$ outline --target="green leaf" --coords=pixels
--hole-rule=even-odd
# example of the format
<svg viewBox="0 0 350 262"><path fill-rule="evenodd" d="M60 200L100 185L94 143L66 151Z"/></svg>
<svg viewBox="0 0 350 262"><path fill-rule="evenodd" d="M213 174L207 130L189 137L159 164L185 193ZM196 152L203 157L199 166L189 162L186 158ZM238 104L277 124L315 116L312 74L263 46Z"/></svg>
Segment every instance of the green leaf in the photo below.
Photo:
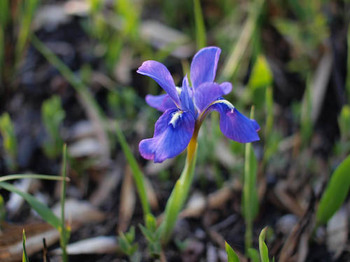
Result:
<svg viewBox="0 0 350 262"><path fill-rule="evenodd" d="M253 67L251 75L249 81L248 85L252 88L254 89L264 87L271 86L273 81L273 75L270 69L265 57L263 55L259 55Z"/></svg>
<svg viewBox="0 0 350 262"><path fill-rule="evenodd" d="M265 240L267 227L265 227L261 232L259 238L259 247L261 262L269 262L268 251L267 244L266 246Z"/></svg>
<svg viewBox="0 0 350 262"><path fill-rule="evenodd" d="M155 242L156 240L153 232L148 229L142 225L140 224L139 226L143 234L147 240L151 243Z"/></svg>
<svg viewBox="0 0 350 262"><path fill-rule="evenodd" d="M253 248L249 248L247 252L248 257L250 258L252 262L260 262L259 252L255 249Z"/></svg>
<svg viewBox="0 0 350 262"><path fill-rule="evenodd" d="M19 195L25 200L26 200L31 207L48 223L58 230L60 230L61 224L61 220L46 206L42 203L37 200L36 198L29 194L21 191L12 185L8 183L4 182L0 182L0 187L1 187L11 192L15 193Z"/></svg>
<svg viewBox="0 0 350 262"><path fill-rule="evenodd" d="M29 262L29 259L27 254L25 245L26 243L26 239L25 230L23 229L22 237L23 253L22 258L22 262Z"/></svg>
<svg viewBox="0 0 350 262"><path fill-rule="evenodd" d="M334 172L324 192L320 201L318 209L316 214L317 224L318 225L327 223L328 221L336 212L341 206L345 200L350 188L350 180L349 176L350 164L350 154L337 168Z"/></svg>
<svg viewBox="0 0 350 262"><path fill-rule="evenodd" d="M147 214L146 219L146 227L153 232L155 232L157 229L157 222L155 217L151 214Z"/></svg>
<svg viewBox="0 0 350 262"><path fill-rule="evenodd" d="M197 49L200 49L206 46L206 33L204 21L202 13L202 9L201 7L200 0L194 0L194 13L195 19L196 35Z"/></svg>
<svg viewBox="0 0 350 262"><path fill-rule="evenodd" d="M239 262L239 259L236 253L235 252L227 242L225 240L225 247L228 258L228 262Z"/></svg>

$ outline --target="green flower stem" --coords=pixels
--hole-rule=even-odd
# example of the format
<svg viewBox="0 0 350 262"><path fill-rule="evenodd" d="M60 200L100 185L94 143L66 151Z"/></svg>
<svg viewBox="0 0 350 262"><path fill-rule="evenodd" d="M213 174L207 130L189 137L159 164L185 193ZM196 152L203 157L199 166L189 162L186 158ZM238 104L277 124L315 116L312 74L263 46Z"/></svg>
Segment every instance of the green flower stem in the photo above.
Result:
<svg viewBox="0 0 350 262"><path fill-rule="evenodd" d="M166 244L169 240L171 236L172 232L177 220L178 215L182 208L188 196L189 191L193 180L197 154L197 140L199 125L196 126L194 133L187 148L187 154L186 163L181 175L176 184L167 203L165 211L164 219L161 225L161 240L163 244Z"/></svg>

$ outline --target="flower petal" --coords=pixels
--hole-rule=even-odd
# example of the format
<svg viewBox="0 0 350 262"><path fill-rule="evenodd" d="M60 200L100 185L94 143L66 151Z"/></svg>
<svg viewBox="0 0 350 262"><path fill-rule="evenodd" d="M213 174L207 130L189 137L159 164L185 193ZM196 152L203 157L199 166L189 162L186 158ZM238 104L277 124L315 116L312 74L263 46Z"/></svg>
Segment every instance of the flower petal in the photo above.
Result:
<svg viewBox="0 0 350 262"><path fill-rule="evenodd" d="M214 47L208 47L200 50L194 57L191 64L190 74L192 85L195 89L201 84L205 82L213 82L215 78L219 57L221 52L220 48Z"/></svg>
<svg viewBox="0 0 350 262"><path fill-rule="evenodd" d="M224 95L226 95L230 93L232 89L232 84L228 82L224 82L220 84L220 86L222 89L224 93Z"/></svg>
<svg viewBox="0 0 350 262"><path fill-rule="evenodd" d="M168 70L163 64L156 61L150 60L144 62L143 63L139 68L137 71L139 73L150 77L154 79L167 93L174 101L178 106L180 103L178 95L173 78Z"/></svg>
<svg viewBox="0 0 350 262"><path fill-rule="evenodd" d="M145 99L148 105L162 112L166 111L168 109L173 109L177 108L173 100L172 100L168 94L164 94L156 96L151 95L147 95Z"/></svg>
<svg viewBox="0 0 350 262"><path fill-rule="evenodd" d="M225 93L223 89L219 84L207 82L202 84L195 90L194 97L196 106L199 110L201 112L205 110L209 105L220 97L225 94Z"/></svg>
<svg viewBox="0 0 350 262"><path fill-rule="evenodd" d="M208 111L217 110L220 114L220 128L224 135L229 138L238 142L243 143L247 143L260 140L260 139L257 133L260 129L260 128L256 121L250 119L246 117L242 114L229 102L227 100L221 99L211 105L208 109Z"/></svg>
<svg viewBox="0 0 350 262"><path fill-rule="evenodd" d="M142 140L139 145L139 150L141 154L145 159L152 160L157 163L162 162L167 159L174 157L182 152L187 146L193 134L195 123L194 118L190 112L185 112L175 109L169 109L163 113L156 123L155 128L154 134L153 138Z"/></svg>
<svg viewBox="0 0 350 262"><path fill-rule="evenodd" d="M189 111L193 113L194 116L195 114L195 110L192 97L191 96L190 92L190 88L188 80L187 75L186 75L183 80L181 94L180 93L181 108L184 110Z"/></svg>

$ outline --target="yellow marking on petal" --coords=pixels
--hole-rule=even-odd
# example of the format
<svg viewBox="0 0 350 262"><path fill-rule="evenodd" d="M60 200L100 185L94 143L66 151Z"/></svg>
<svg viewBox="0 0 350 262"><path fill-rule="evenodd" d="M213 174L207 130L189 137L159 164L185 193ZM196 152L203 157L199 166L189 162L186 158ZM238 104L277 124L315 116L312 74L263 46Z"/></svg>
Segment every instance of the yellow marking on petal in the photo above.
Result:
<svg viewBox="0 0 350 262"><path fill-rule="evenodd" d="M170 124L173 125L174 129L176 127L176 123L178 119L182 116L183 112L184 111L177 111L177 112L173 114L171 119L169 123L170 126Z"/></svg>

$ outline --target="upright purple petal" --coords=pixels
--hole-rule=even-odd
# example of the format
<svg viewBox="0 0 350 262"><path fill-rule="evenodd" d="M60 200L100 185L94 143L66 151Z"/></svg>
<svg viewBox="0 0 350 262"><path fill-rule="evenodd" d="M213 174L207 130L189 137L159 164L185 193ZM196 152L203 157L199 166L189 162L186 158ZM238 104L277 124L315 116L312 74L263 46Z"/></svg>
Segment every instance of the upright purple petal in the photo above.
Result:
<svg viewBox="0 0 350 262"><path fill-rule="evenodd" d="M230 93L232 89L232 84L228 82L224 82L220 84L220 86L222 89L224 93L224 95L226 95Z"/></svg>
<svg viewBox="0 0 350 262"><path fill-rule="evenodd" d="M205 110L210 104L225 94L223 89L219 84L207 82L202 84L195 90L194 97L196 106L199 110L201 112Z"/></svg>
<svg viewBox="0 0 350 262"><path fill-rule="evenodd" d="M177 107L174 102L170 97L168 94L164 94L156 96L151 95L147 95L145 99L146 99L147 104L156 109L162 112L164 112L169 109L176 109Z"/></svg>
<svg viewBox="0 0 350 262"><path fill-rule="evenodd" d="M221 51L218 47L208 47L200 50L194 57L192 61L190 70L192 70L190 74L192 85L195 89L201 84L205 82L213 82L215 78L217 67L218 62Z"/></svg>
<svg viewBox="0 0 350 262"><path fill-rule="evenodd" d="M220 114L220 128L224 135L229 138L238 142L243 143L247 143L260 140L260 139L257 133L260 129L260 128L256 121L250 119L246 117L242 114L231 104L226 100L221 99L216 102L208 108L208 111L217 110Z"/></svg>
<svg viewBox="0 0 350 262"><path fill-rule="evenodd" d="M195 124L195 120L190 112L185 112L175 109L170 109L165 111L161 117L157 121L155 125L155 129L153 138L142 140L139 145L139 150L141 154L145 159L152 160L157 163L162 162L165 160L176 156L186 149L191 138L193 134Z"/></svg>
<svg viewBox="0 0 350 262"><path fill-rule="evenodd" d="M187 75L186 75L183 80L181 94L180 93L181 108L184 110L190 111L195 117L195 110L192 98L190 92L190 88L188 80Z"/></svg>
<svg viewBox="0 0 350 262"><path fill-rule="evenodd" d="M174 101L178 106L180 103L178 95L175 84L171 75L167 68L161 63L151 60L150 60L143 62L143 63L139 68L137 71L139 73L150 77L154 79L167 93Z"/></svg>

